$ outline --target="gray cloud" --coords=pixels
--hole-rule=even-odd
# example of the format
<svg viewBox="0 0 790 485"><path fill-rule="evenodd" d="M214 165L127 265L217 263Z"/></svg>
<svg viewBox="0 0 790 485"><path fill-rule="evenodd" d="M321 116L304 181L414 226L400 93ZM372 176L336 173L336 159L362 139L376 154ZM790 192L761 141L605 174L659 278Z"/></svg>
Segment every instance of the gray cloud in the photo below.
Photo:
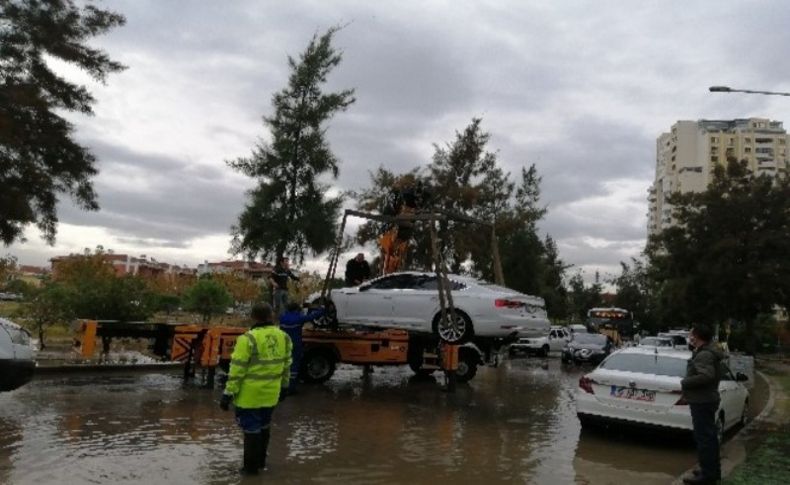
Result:
<svg viewBox="0 0 790 485"><path fill-rule="evenodd" d="M197 254L192 242L209 236L226 235L243 207L251 181L225 167L223 160L248 155L257 139L268 139L260 117L271 113L270 97L288 81L287 55L298 55L313 34L334 25L347 25L336 37L336 46L344 51L344 61L329 78L328 89L356 88L358 102L333 120L327 134L342 165L337 188L360 189L368 184L367 172L381 165L401 172L430 161L433 142L444 143L476 116L482 116L502 165L516 176L522 166L535 163L543 179L543 199L550 209L540 228L557 238L564 259L585 268L616 268L618 262L638 253L645 235L646 190L653 178L656 137L678 119L765 116L790 121L787 105L765 97L707 94L708 85L719 84L790 91L786 46L790 44L790 4L780 1L735 3L723 9L711 3L636 3L575 1L537 6L523 2L400 2L393 4L354 1L234 2L163 2L156 0L108 0L102 4L126 14L128 25L94 41L130 69L108 79L108 86L91 86L98 100L94 119L74 118L80 136L99 156L101 175L95 180L102 211L83 213L64 201L59 212L62 223L105 227L118 243L141 248L168 248L198 260L225 256Z"/></svg>

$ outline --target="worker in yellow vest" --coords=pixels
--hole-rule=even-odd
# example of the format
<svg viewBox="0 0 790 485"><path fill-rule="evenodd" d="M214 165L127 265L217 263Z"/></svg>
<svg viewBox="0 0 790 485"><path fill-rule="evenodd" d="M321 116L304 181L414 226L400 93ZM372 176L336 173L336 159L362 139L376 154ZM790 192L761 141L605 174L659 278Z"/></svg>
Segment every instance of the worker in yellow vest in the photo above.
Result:
<svg viewBox="0 0 790 485"><path fill-rule="evenodd" d="M291 338L275 325L271 306L265 303L256 305L251 310L253 325L249 331L238 337L232 354L229 375L220 404L222 410L228 410L231 402L234 403L236 420L244 433L244 445L242 474L257 474L259 469L265 469L272 414L275 407L285 396L289 383L292 348Z"/></svg>

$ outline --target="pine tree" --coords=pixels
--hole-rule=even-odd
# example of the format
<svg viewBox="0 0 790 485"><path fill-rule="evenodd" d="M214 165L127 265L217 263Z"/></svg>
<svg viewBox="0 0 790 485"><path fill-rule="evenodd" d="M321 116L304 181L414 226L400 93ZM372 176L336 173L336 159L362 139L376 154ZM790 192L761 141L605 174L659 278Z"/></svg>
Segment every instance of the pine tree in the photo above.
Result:
<svg viewBox="0 0 790 485"><path fill-rule="evenodd" d="M323 93L322 87L331 71L341 62L342 54L332 47L331 41L338 28L332 28L321 36L315 35L298 60L288 57L291 73L287 87L273 96L274 115L264 118L264 123L271 133L272 144L258 143L250 157L228 162L229 166L257 180L259 185L248 194L248 201L233 230L234 238L232 250L252 258L259 256L264 258L290 256L301 262L308 249L317 254L330 248L334 240L342 197L326 198L327 187L317 179L326 172L336 178L339 172L338 161L331 151L325 136L327 123L338 111L343 111L355 101L353 88L333 93Z"/></svg>
<svg viewBox="0 0 790 485"><path fill-rule="evenodd" d="M90 115L95 100L86 87L71 83L51 70L46 57L55 58L80 68L96 80L103 82L108 74L122 70L124 66L110 59L106 52L85 45L89 39L125 23L124 16L88 5L79 9L72 0L2 0L0 4L0 188L0 238L7 245L21 239L26 225L36 223L48 243L53 244L56 233L57 215L56 206L60 194L68 194L84 210L98 210L98 203L91 179L97 172L94 154L73 139L73 125L62 116L63 112L77 112Z"/></svg>

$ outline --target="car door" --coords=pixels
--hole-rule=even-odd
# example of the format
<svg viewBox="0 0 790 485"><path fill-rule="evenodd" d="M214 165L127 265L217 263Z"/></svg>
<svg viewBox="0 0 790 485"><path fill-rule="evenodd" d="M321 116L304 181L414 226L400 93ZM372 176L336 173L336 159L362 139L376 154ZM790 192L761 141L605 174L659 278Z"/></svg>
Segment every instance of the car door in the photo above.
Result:
<svg viewBox="0 0 790 485"><path fill-rule="evenodd" d="M397 283L396 278L400 275L391 275L382 277L360 286L358 290L346 293L345 312L345 323L381 326L392 326L392 301L393 293L392 289Z"/></svg>
<svg viewBox="0 0 790 485"><path fill-rule="evenodd" d="M431 281L435 282L436 277L428 274L404 274L393 284L392 296L393 308L392 321L397 325L402 328L424 331L429 331L435 309L438 305L438 291L435 284L431 290Z"/></svg>
<svg viewBox="0 0 790 485"><path fill-rule="evenodd" d="M727 428L741 417L743 401L739 391L740 385L736 381L734 376L726 364L721 363L721 379L719 387L719 392L721 401L720 408L725 412L725 427Z"/></svg>

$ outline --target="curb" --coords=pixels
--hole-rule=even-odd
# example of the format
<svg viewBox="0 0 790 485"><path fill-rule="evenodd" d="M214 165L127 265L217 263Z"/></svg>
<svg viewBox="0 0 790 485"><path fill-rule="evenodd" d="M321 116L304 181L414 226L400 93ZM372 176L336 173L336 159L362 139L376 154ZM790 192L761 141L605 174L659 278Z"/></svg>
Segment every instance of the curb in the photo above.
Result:
<svg viewBox="0 0 790 485"><path fill-rule="evenodd" d="M734 447L744 440L744 432L749 431L759 423L766 420L772 412L775 405L776 386L771 379L762 372L755 369L755 373L761 377L768 384L768 399L764 408L756 417L744 426L721 448L720 459L722 466L722 479L726 478L734 468L743 463L746 457L745 453L741 453L737 454L733 452ZM683 477L690 474L694 468L692 467L684 472L671 483L674 485L683 485ZM727 461L727 468L723 467L725 460Z"/></svg>
<svg viewBox="0 0 790 485"><path fill-rule="evenodd" d="M68 364L53 366L40 366L35 368L34 378L67 374L95 373L110 372L155 372L159 371L168 372L172 372L176 370L183 369L184 363L167 363L165 364Z"/></svg>

